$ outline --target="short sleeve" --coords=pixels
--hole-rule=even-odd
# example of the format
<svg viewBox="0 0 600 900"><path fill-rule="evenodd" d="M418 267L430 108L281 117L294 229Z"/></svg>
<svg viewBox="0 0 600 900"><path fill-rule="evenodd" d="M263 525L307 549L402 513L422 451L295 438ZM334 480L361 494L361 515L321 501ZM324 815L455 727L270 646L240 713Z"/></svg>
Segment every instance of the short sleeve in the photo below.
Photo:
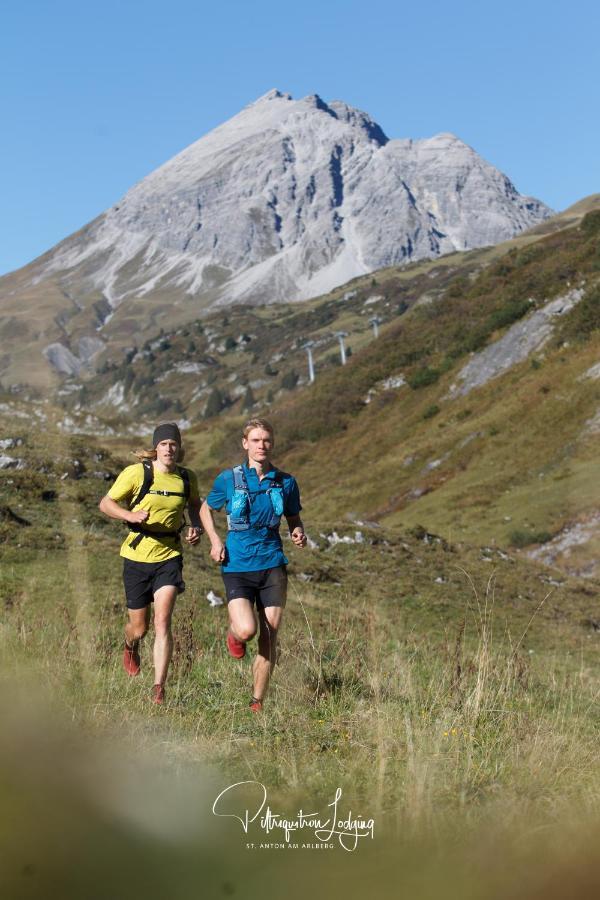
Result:
<svg viewBox="0 0 600 900"><path fill-rule="evenodd" d="M142 467L134 464L126 468L121 472L108 492L108 496L113 500L117 502L130 501L142 483L143 477L141 473Z"/></svg>
<svg viewBox="0 0 600 900"><path fill-rule="evenodd" d="M227 501L227 481L226 472L222 472L216 477L211 490L206 499L207 504L213 509L219 510L224 506Z"/></svg>
<svg viewBox="0 0 600 900"><path fill-rule="evenodd" d="M300 500L300 494L297 482L291 475L289 480L284 486L285 501L284 506L284 516L294 516L298 515L302 508Z"/></svg>

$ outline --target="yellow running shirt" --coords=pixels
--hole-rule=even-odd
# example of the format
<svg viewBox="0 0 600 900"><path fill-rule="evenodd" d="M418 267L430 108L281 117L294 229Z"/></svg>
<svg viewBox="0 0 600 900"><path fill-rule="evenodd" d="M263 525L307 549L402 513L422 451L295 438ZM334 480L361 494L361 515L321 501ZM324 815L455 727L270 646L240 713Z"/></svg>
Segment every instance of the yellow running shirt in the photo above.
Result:
<svg viewBox="0 0 600 900"><path fill-rule="evenodd" d="M150 514L143 526L151 531L153 527L158 531L176 531L181 527L186 500L184 496L165 496L155 493L149 493L133 508L148 510ZM140 534L129 532L121 547L120 555L133 561L154 563L161 562L181 554L181 545L178 537L164 537L155 538L144 534L135 550L129 546ZM138 494L143 482L143 464L130 465L122 471L109 491L108 496L115 501L127 505ZM184 494L183 478L177 473L161 473L155 469L151 491L167 491ZM199 503L199 495L197 479L194 473L188 469L190 488L189 503Z"/></svg>

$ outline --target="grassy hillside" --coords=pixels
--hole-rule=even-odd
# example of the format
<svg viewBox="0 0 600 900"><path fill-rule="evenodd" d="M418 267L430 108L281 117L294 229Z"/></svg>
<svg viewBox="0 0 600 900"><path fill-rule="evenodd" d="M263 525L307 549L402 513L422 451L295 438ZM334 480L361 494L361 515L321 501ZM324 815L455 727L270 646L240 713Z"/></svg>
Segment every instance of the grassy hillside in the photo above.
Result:
<svg viewBox="0 0 600 900"><path fill-rule="evenodd" d="M457 275L440 297L418 304L386 327L380 337L355 354L346 366L323 372L315 385L296 392L288 403L279 403L273 413L285 464L299 474L310 507L325 517L370 519L391 524L423 524L451 539L462 538L520 546L550 537L575 520L593 514L600 502L594 419L600 405L598 380L584 375L600 359L600 294L597 287L600 268L600 216L593 212L580 228L549 236L532 248L510 252L471 280ZM450 391L466 361L555 297L564 295L578 285L585 298L554 325L554 333L544 348L463 397ZM593 543L574 564L583 568L596 553ZM227 429L221 452L234 444L232 431ZM407 382L396 388L385 383L392 375Z"/></svg>
<svg viewBox="0 0 600 900"><path fill-rule="evenodd" d="M150 896L196 897L199 878L211 897L243 890L251 898L265 890L256 868L269 860L271 876L292 897L300 897L320 877L336 877L336 896L360 896L366 881L377 884L382 896L395 896L400 883L415 896L471 897L515 896L525 872L541 888L547 871L536 868L538 828L553 851L555 878L572 864L563 843L568 832L579 847L578 865L589 865L579 828L592 834L598 807L598 634L597 583L550 573L544 567L495 548L442 537L424 530L351 524L317 514L318 503L307 503L306 522L317 548L290 552L292 578L280 662L264 717L248 713L249 660L234 664L225 651L226 610L208 607L206 592L223 590L206 548L185 554L187 591L178 601L175 622L175 651L166 707L157 710L148 703L152 680L150 640L143 642L143 676L128 680L120 668L123 608L118 551L123 529L100 516L95 505L115 472L126 462L124 442L70 436L55 428L61 413L45 403L30 407L14 399L0 410L2 430L15 442L9 451L19 463L1 474L0 676L4 689L1 797L12 827L3 838L6 862L0 877L7 896L129 897L132 853L140 870L135 882ZM325 860L311 856L247 856L244 842L266 840L258 829L245 836L234 821L217 825L209 811L218 791L240 779L268 784L273 809L326 809L336 787L343 787L345 808L375 819L377 840L348 857L339 847ZM481 875L473 876L472 843L479 846ZM501 847L504 867L494 864Z"/></svg>

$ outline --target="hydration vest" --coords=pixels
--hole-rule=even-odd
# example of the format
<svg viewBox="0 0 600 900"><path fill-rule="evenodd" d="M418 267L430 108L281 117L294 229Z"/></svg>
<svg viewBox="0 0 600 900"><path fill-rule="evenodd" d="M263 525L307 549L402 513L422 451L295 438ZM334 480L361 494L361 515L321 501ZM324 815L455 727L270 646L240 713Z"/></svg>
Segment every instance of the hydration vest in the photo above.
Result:
<svg viewBox="0 0 600 900"><path fill-rule="evenodd" d="M250 521L252 502L244 470L242 465L238 465L231 470L233 481L233 492L231 500L231 511L227 518L229 531L244 531L253 528L267 527L277 530L284 508L283 473L276 469L274 477L270 479L271 485L266 491L271 503L272 513L267 523L258 526L252 525Z"/></svg>
<svg viewBox="0 0 600 900"><path fill-rule="evenodd" d="M179 492L159 490L151 490L154 478L154 467L151 459L144 459L142 463L143 469L143 482L137 495L131 501L129 506L131 510L142 501L147 494L151 494L163 496L175 496L185 498L185 505L189 499L190 491L189 473L184 467L176 466L176 473L181 477L183 484L183 492ZM166 537L178 537L185 526L185 517L179 530L168 531L152 530L140 524L125 523L130 531L138 534L129 545L130 549L136 549L143 538L148 535L155 538Z"/></svg>

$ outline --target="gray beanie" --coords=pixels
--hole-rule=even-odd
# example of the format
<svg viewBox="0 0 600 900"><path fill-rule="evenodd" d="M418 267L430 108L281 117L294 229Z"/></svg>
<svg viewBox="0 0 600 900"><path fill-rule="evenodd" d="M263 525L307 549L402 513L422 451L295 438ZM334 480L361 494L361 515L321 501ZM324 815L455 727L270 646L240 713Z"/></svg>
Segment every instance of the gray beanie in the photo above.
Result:
<svg viewBox="0 0 600 900"><path fill-rule="evenodd" d="M160 442L166 440L174 440L180 448L182 445L182 438L177 424L173 423L163 423L156 427L153 434L152 443L154 450Z"/></svg>

